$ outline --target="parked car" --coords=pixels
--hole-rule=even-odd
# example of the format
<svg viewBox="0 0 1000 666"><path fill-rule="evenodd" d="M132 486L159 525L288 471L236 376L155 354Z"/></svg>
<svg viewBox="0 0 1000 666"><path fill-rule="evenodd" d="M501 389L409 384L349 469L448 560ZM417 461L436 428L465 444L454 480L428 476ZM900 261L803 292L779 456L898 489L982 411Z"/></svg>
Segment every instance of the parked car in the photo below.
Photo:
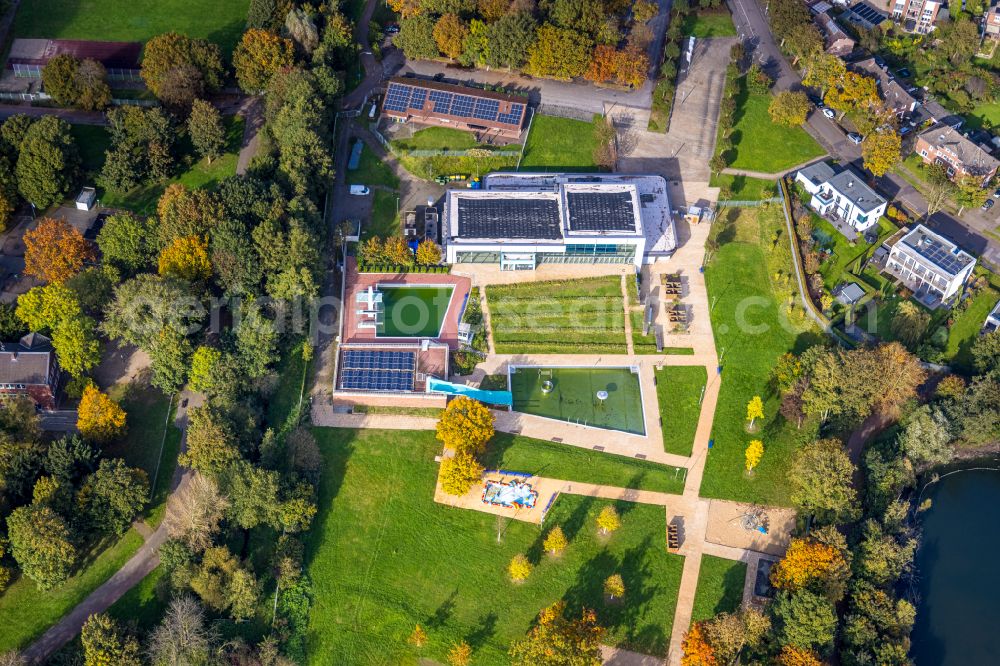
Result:
<svg viewBox="0 0 1000 666"><path fill-rule="evenodd" d="M859 134L851 132L847 135L849 140L856 145L860 144L863 140L863 137Z"/></svg>
<svg viewBox="0 0 1000 666"><path fill-rule="evenodd" d="M911 73L908 69L904 67L905 68L901 68L897 71L897 75L904 78L909 78L911 74Z"/></svg>
<svg viewBox="0 0 1000 666"><path fill-rule="evenodd" d="M999 188L995 190L992 197L1000 199L1000 188Z"/></svg>
<svg viewBox="0 0 1000 666"><path fill-rule="evenodd" d="M361 196L365 196L370 194L370 190L367 186L363 185L351 185L348 192L352 195Z"/></svg>
<svg viewBox="0 0 1000 666"><path fill-rule="evenodd" d="M835 113L832 109L828 108L823 108L822 111L823 115L827 117L827 118L834 119L836 115Z"/></svg>
<svg viewBox="0 0 1000 666"><path fill-rule="evenodd" d="M388 24L385 29L385 33L391 35L399 33L401 27L397 24Z"/></svg>
<svg viewBox="0 0 1000 666"><path fill-rule="evenodd" d="M994 205L994 200L992 199L987 199L981 207L983 211L989 211Z"/></svg>
<svg viewBox="0 0 1000 666"><path fill-rule="evenodd" d="M903 126L899 131L900 136L904 136L911 132L914 129L910 126Z"/></svg>

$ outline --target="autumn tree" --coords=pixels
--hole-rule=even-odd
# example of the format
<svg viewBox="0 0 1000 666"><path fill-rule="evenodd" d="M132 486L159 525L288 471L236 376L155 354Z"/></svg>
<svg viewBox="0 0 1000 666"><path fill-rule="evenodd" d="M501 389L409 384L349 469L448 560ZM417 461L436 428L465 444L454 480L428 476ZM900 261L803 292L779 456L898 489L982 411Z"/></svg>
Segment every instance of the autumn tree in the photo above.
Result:
<svg viewBox="0 0 1000 666"><path fill-rule="evenodd" d="M175 32L170 32L154 37L146 42L143 52L141 75L148 88L159 99L168 105L178 107L189 107L195 99L203 97L205 93L217 91L223 83L224 69L221 52L218 46L202 39L193 39Z"/></svg>
<svg viewBox="0 0 1000 666"><path fill-rule="evenodd" d="M584 608L579 620L570 620L565 617L565 601L560 601L542 610L535 625L524 638L511 644L509 652L513 666L537 666L547 664L572 664L582 666L597 666L601 663L600 650L605 630L598 625L595 612Z"/></svg>
<svg viewBox="0 0 1000 666"><path fill-rule="evenodd" d="M752 440L747 447L745 451L745 465L747 472L751 472L754 470L761 460L764 452L763 444L761 440Z"/></svg>
<svg viewBox="0 0 1000 666"><path fill-rule="evenodd" d="M716 658L712 647L707 640L703 628L703 623L695 622L684 636L682 647L683 654L681 658L681 666L718 666L719 662Z"/></svg>
<svg viewBox="0 0 1000 666"><path fill-rule="evenodd" d="M153 664L204 664L211 663L214 644L219 635L206 621L204 610L189 594L173 597L168 607L162 622L151 632L148 649Z"/></svg>
<svg viewBox="0 0 1000 666"><path fill-rule="evenodd" d="M217 477L227 467L241 457L236 436L230 423L213 407L208 405L190 409L188 413L187 448L178 457L178 463L213 478Z"/></svg>
<svg viewBox="0 0 1000 666"><path fill-rule="evenodd" d="M603 588L604 594L612 600L624 598L625 592L625 586L621 575L616 573L610 576L604 581Z"/></svg>
<svg viewBox="0 0 1000 666"><path fill-rule="evenodd" d="M815 582L826 583L831 576L847 576L846 565L843 557L837 549L832 546L807 538L793 538L783 559L771 570L771 582L777 588L795 591L805 588Z"/></svg>
<svg viewBox="0 0 1000 666"><path fill-rule="evenodd" d="M105 613L90 615L82 627L80 636L84 655L84 666L141 666L144 662L142 658L139 643L119 626L118 622Z"/></svg>
<svg viewBox="0 0 1000 666"><path fill-rule="evenodd" d="M823 52L819 52L807 56L804 61L804 71L803 84L820 89L821 97L825 97L828 90L836 85L839 80L846 72L846 66L842 58Z"/></svg>
<svg viewBox="0 0 1000 666"><path fill-rule="evenodd" d="M414 254L405 238L401 236L394 236L384 239L382 250L385 261L393 265L410 266L414 264Z"/></svg>
<svg viewBox="0 0 1000 666"><path fill-rule="evenodd" d="M210 607L220 611L228 611L236 620L247 619L253 615L260 591L258 584L252 573L224 546L208 548L197 571L190 581L191 589Z"/></svg>
<svg viewBox="0 0 1000 666"><path fill-rule="evenodd" d="M750 422L748 428L752 431L757 418L764 418L763 402L760 396L754 396L749 402L747 406L746 420Z"/></svg>
<svg viewBox="0 0 1000 666"><path fill-rule="evenodd" d="M88 58L81 61L76 72L76 80L80 93L76 104L85 111L105 110L112 102L112 93L107 78L107 71L103 64L94 59Z"/></svg>
<svg viewBox="0 0 1000 666"><path fill-rule="evenodd" d="M785 35L785 47L793 57L792 64L794 68L802 58L824 52L824 40L816 26L811 22L798 24Z"/></svg>
<svg viewBox="0 0 1000 666"><path fill-rule="evenodd" d="M209 258L207 241L204 237L196 235L176 237L170 245L164 248L158 259L158 270L161 276L183 279L192 282L207 280L211 275L211 266Z"/></svg>
<svg viewBox="0 0 1000 666"><path fill-rule="evenodd" d="M564 551L568 544L566 537L561 527L557 525L548 532L543 543L543 548L552 555L559 555Z"/></svg>
<svg viewBox="0 0 1000 666"><path fill-rule="evenodd" d="M821 523L834 523L845 522L856 516L858 511L857 496L852 481L855 468L841 442L836 439L823 439L800 448L793 455L792 466L788 473L788 480L791 487L791 500L804 512L814 515Z"/></svg>
<svg viewBox="0 0 1000 666"><path fill-rule="evenodd" d="M23 237L25 248L25 273L49 283L62 283L80 271L85 263L95 260L95 255L92 246L77 229L62 219L42 218L35 229L26 231Z"/></svg>
<svg viewBox="0 0 1000 666"><path fill-rule="evenodd" d="M407 639L408 643L419 649L423 648L427 642L427 635L420 624L416 624L413 631Z"/></svg>
<svg viewBox="0 0 1000 666"><path fill-rule="evenodd" d="M752 649L758 648L771 629L770 619L756 608L751 606L732 613L723 612L703 623L702 630L707 641L711 646L714 657L722 664L737 663L742 652L748 647Z"/></svg>
<svg viewBox="0 0 1000 666"><path fill-rule="evenodd" d="M220 205L206 189L190 189L180 183L173 183L166 188L157 203L157 215L159 223L157 234L161 246L169 246L176 238L188 236L205 236L223 216Z"/></svg>
<svg viewBox="0 0 1000 666"><path fill-rule="evenodd" d="M645 23L658 15L659 11L659 6L650 0L636 0L632 6L632 18L638 23Z"/></svg>
<svg viewBox="0 0 1000 666"><path fill-rule="evenodd" d="M508 574L511 580L516 583L520 583L527 579L531 572L532 566L527 557L523 554L518 554L513 557L508 566Z"/></svg>
<svg viewBox="0 0 1000 666"><path fill-rule="evenodd" d="M924 336L931 319L930 315L911 300L899 302L892 317L890 328L894 337L909 348L914 348Z"/></svg>
<svg viewBox="0 0 1000 666"><path fill-rule="evenodd" d="M292 66L294 57L294 46L291 40L283 38L269 31L251 28L244 33L233 54L233 64L237 80L241 89L248 93L255 94L264 90L273 76L284 68Z"/></svg>
<svg viewBox="0 0 1000 666"><path fill-rule="evenodd" d="M442 257L441 248L433 241L429 239L424 239L417 247L415 258L418 265L427 266L435 266L441 263Z"/></svg>
<svg viewBox="0 0 1000 666"><path fill-rule="evenodd" d="M771 120L776 124L788 127L799 126L805 122L811 107L809 100L804 92L781 91L774 95L769 105L768 110Z"/></svg>
<svg viewBox="0 0 1000 666"><path fill-rule="evenodd" d="M881 103L875 79L850 71L838 74L836 82L828 90L824 99L828 106L841 112L841 117L848 112L855 111L865 111L869 109L878 107Z"/></svg>
<svg viewBox="0 0 1000 666"><path fill-rule="evenodd" d="M465 640L453 645L449 651L447 657L448 666L468 666L471 662L472 648Z"/></svg>
<svg viewBox="0 0 1000 666"><path fill-rule="evenodd" d="M126 430L126 412L119 404L91 383L87 385L83 392L78 408L77 428L83 436L89 440L100 443L105 443L113 440L123 435Z"/></svg>
<svg viewBox="0 0 1000 666"><path fill-rule="evenodd" d="M864 167L877 177L883 176L895 166L901 159L901 138L898 132L891 128L877 130L867 135L862 142L862 154Z"/></svg>
<svg viewBox="0 0 1000 666"><path fill-rule="evenodd" d="M211 546L213 536L218 530L229 504L228 499L219 492L217 484L207 476L195 472L188 481L168 498L164 523L169 538L183 541L192 552L199 553Z"/></svg>
<svg viewBox="0 0 1000 666"><path fill-rule="evenodd" d="M955 201L959 206L959 216L963 213L965 208L974 208L982 206L990 194L988 190L983 184L982 177L971 174L958 174L953 179L954 187L952 195Z"/></svg>
<svg viewBox="0 0 1000 666"><path fill-rule="evenodd" d="M778 666L823 666L823 663L815 652L811 650L799 648L791 645L784 645L777 659Z"/></svg>
<svg viewBox="0 0 1000 666"><path fill-rule="evenodd" d="M80 61L74 56L64 52L51 58L42 69L41 77L44 90L59 106L70 106L75 105L81 94L76 78Z"/></svg>
<svg viewBox="0 0 1000 666"><path fill-rule="evenodd" d="M221 115L213 104L200 99L193 102L191 113L187 122L188 132L196 152L210 164L215 159L221 155L226 145L226 134Z"/></svg>
<svg viewBox="0 0 1000 666"><path fill-rule="evenodd" d="M617 510L610 505L603 508L596 520L597 525L601 533L606 535L612 533L621 527L621 520Z"/></svg>
<svg viewBox="0 0 1000 666"><path fill-rule="evenodd" d="M7 518L7 534L11 547L11 553L24 575L35 582L39 590L48 590L67 580L77 559L77 550L72 541L70 531L63 518L49 507L36 505L26 505L13 510Z"/></svg>
<svg viewBox="0 0 1000 666"><path fill-rule="evenodd" d="M93 319L83 313L78 298L72 290L62 284L52 283L43 287L35 287L19 297L15 315L34 331L50 329L53 346L62 369L74 377L80 377L97 365L100 359L100 345L96 333L96 324Z"/></svg>
<svg viewBox="0 0 1000 666"><path fill-rule="evenodd" d="M446 493L457 496L461 496L467 493L474 484L481 480L484 469L469 452L459 451L452 456L443 458L441 465L440 474L442 488Z"/></svg>
<svg viewBox="0 0 1000 666"><path fill-rule="evenodd" d="M453 59L457 58L463 53L465 40L469 33L469 27L454 13L446 13L439 18L433 28L433 36L438 49L448 57Z"/></svg>
<svg viewBox="0 0 1000 666"><path fill-rule="evenodd" d="M532 75L567 80L583 75L589 64L593 43L589 38L571 29L563 28L547 23L538 28L535 40L528 50L526 72Z"/></svg>
<svg viewBox="0 0 1000 666"><path fill-rule="evenodd" d="M449 402L436 427L437 438L443 442L446 448L459 452L479 453L483 451L487 443L495 435L494 424L495 418L486 406L475 400L462 395Z"/></svg>
<svg viewBox="0 0 1000 666"><path fill-rule="evenodd" d="M15 170L19 194L38 209L43 210L67 197L77 177L80 163L79 153L69 123L55 116L47 115L32 123L27 129L20 145Z"/></svg>

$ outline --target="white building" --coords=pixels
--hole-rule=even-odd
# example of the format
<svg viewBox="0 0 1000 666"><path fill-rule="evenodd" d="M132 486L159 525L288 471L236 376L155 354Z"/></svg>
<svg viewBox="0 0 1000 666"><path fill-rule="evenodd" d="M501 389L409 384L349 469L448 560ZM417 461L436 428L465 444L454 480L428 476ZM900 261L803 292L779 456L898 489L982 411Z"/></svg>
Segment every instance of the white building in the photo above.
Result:
<svg viewBox="0 0 1000 666"><path fill-rule="evenodd" d="M661 176L606 174L537 174L499 173L486 176L481 190L448 189L444 205L443 239L448 263L498 263L503 270L533 270L537 265L547 263L607 264L611 263L640 265L672 254L678 244L665 181Z"/></svg>
<svg viewBox="0 0 1000 666"><path fill-rule="evenodd" d="M977 260L952 242L930 230L921 224L917 224L914 228L902 234L898 234L887 242L891 244L885 270L900 279L905 286L913 291L916 298L931 307L936 307L956 294L972 274Z"/></svg>
<svg viewBox="0 0 1000 666"><path fill-rule="evenodd" d="M999 300L995 307L987 317L982 330L983 333L988 333L1000 330L1000 302Z"/></svg>
<svg viewBox="0 0 1000 666"><path fill-rule="evenodd" d="M839 228L842 223L861 233L874 226L885 212L887 201L866 185L862 177L849 167L838 172L825 162L819 162L796 172L795 181L802 184L811 197L809 204L819 214L831 220Z"/></svg>

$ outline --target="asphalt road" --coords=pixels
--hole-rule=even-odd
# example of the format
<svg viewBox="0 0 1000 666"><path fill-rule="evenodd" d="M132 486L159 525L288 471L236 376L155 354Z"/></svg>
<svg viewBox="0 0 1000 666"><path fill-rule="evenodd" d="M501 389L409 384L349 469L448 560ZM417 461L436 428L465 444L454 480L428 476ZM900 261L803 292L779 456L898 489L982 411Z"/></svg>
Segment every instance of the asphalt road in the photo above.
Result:
<svg viewBox="0 0 1000 666"><path fill-rule="evenodd" d="M801 79L782 55L771 33L763 10L756 0L728 0L738 33L742 39L747 40L756 61L768 65L767 70L775 79L775 90L803 90ZM968 251L978 255L995 267L1000 267L1000 243L984 233L997 229L1000 206L991 211L969 210L960 219L939 211L923 221L930 228L950 238ZM844 130L834 121L814 111L808 119L805 128L831 155L843 163L849 164L862 171L861 147L848 141ZM894 172L883 177L875 179L878 190L892 200L898 201L913 214L926 217L927 205L921 194Z"/></svg>

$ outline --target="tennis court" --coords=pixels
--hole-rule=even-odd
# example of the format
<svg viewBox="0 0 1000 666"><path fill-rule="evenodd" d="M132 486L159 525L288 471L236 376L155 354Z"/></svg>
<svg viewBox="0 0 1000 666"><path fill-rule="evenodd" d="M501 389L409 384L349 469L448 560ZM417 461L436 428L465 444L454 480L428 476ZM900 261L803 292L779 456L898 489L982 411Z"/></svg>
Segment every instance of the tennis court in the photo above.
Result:
<svg viewBox="0 0 1000 666"><path fill-rule="evenodd" d="M439 337L444 319L449 307L454 286L397 286L379 285L378 290L382 293L383 314L377 329L377 337L401 338L408 337Z"/></svg>
<svg viewBox="0 0 1000 666"><path fill-rule="evenodd" d="M637 371L627 367L594 368L590 367L560 367L510 366L510 384L513 397L513 409L522 413L590 426L641 435L645 434L641 389Z"/></svg>

